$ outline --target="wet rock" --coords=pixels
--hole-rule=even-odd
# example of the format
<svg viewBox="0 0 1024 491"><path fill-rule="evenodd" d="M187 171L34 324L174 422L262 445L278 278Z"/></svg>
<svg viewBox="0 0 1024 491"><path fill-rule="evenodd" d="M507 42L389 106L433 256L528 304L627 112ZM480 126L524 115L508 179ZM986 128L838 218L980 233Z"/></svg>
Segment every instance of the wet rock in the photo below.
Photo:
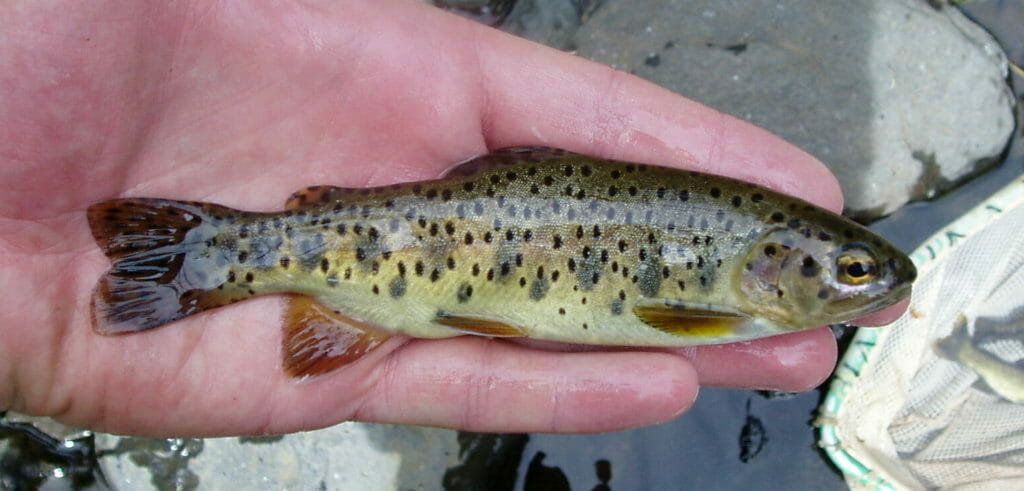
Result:
<svg viewBox="0 0 1024 491"><path fill-rule="evenodd" d="M1007 63L1001 48L987 33L944 2L913 0L865 0L846 2L715 0L562 0L549 3L521 0L505 23L508 30L640 76L713 107L769 129L826 162L841 181L846 197L847 213L865 220L889 213L909 200L934 196L998 159L1014 127L1012 95L1006 83Z"/></svg>
<svg viewBox="0 0 1024 491"><path fill-rule="evenodd" d="M116 489L433 489L440 487L446 468L457 464L459 447L455 431L431 428L355 423L344 423L323 430L279 436L250 438L178 439L147 439L98 434L95 438L99 463L111 485Z"/></svg>

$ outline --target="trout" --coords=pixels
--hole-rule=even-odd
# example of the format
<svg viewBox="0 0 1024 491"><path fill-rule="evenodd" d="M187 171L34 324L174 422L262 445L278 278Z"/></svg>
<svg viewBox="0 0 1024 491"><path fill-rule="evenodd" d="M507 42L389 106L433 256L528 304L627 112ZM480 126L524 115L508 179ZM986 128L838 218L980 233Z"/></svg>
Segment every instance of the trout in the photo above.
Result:
<svg viewBox="0 0 1024 491"><path fill-rule="evenodd" d="M295 192L278 214L241 211L214 204L143 198L118 199L94 204L87 211L91 233L113 265L95 288L92 304L95 331L108 335L148 330L194 314L260 295L287 294L282 351L284 372L295 378L325 373L351 362L397 333L425 339L472 335L616 346L670 347L735 342L848 321L896 303L909 295L917 271L906 255L861 225L801 200L750 184L710 174L594 158L556 149L532 147L503 149L456 166L442 179L369 188L318 186Z"/></svg>

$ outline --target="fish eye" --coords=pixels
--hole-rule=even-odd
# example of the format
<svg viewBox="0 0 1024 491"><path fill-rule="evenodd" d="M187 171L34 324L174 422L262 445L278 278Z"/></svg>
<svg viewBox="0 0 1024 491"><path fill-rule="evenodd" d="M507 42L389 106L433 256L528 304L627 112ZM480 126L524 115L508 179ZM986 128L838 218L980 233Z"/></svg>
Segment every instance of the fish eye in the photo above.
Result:
<svg viewBox="0 0 1024 491"><path fill-rule="evenodd" d="M866 250L860 249L851 249L843 252L837 259L836 263L838 270L838 279L842 282L847 284L856 285L862 284L872 280L877 276L877 268L875 260Z"/></svg>

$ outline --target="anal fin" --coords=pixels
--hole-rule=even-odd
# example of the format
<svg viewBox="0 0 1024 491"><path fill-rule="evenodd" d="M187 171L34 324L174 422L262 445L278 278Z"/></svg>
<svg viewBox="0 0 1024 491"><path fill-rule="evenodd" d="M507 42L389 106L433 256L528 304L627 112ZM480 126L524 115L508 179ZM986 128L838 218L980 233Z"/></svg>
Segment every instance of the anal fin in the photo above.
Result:
<svg viewBox="0 0 1024 491"><path fill-rule="evenodd" d="M444 312L437 312L437 316L433 319L435 323L467 334L494 337L526 337L525 331L519 327L498 320L479 317L465 316Z"/></svg>
<svg viewBox="0 0 1024 491"><path fill-rule="evenodd" d="M733 309L722 306L681 302L665 299L645 299L637 304L633 310L635 315L651 327L670 334L683 337L700 338L711 340L717 338L727 339L743 335L744 328L752 322L750 317Z"/></svg>
<svg viewBox="0 0 1024 491"><path fill-rule="evenodd" d="M346 317L340 313L325 306L312 297L301 295L288 296L284 319L284 334L282 346L283 368L289 376L298 378L323 374L334 370L355 361L375 348L390 337L390 333L378 327Z"/></svg>

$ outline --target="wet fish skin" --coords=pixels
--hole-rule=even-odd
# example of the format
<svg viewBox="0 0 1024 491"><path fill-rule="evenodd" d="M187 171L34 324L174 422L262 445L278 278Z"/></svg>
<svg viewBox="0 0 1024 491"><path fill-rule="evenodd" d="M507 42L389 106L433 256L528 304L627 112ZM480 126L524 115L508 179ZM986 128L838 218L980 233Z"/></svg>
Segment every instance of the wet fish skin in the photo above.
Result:
<svg viewBox="0 0 1024 491"><path fill-rule="evenodd" d="M88 216L93 235L114 264L94 294L95 329L104 335L146 330L201 311L259 295L285 293L307 299L290 301L284 345L285 366L293 376L324 372L354 358L327 354L368 351L394 333L435 339L463 334L536 338L573 343L644 346L680 346L738 341L847 321L893 304L907 296L917 271L905 255L862 226L808 203L751 184L702 173L599 159L548 148L503 149L454 168L443 179L373 188L312 187L294 194L282 213L252 213L204 203L132 198L103 202L89 207Z"/></svg>
<svg viewBox="0 0 1024 491"><path fill-rule="evenodd" d="M951 334L935 343L937 350L943 357L960 363L974 370L995 393L1008 401L1019 404L1024 403L1024 371L1014 365L975 346L967 329L968 321L966 316L961 315Z"/></svg>

